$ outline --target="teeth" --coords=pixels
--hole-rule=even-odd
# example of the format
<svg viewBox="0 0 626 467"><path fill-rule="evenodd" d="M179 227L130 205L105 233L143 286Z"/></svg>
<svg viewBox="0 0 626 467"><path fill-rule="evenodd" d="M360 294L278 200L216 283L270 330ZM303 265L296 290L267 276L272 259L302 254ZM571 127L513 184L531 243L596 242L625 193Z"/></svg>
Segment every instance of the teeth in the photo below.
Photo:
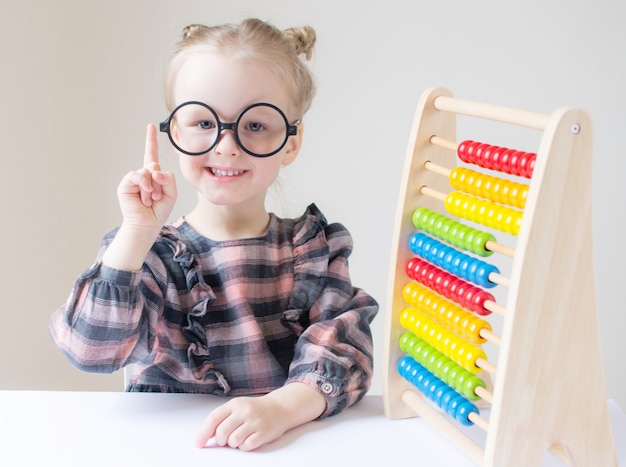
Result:
<svg viewBox="0 0 626 467"><path fill-rule="evenodd" d="M243 171L225 170L213 168L211 170L214 175L219 176L228 176L228 177L232 176L236 176L241 174L245 171Z"/></svg>

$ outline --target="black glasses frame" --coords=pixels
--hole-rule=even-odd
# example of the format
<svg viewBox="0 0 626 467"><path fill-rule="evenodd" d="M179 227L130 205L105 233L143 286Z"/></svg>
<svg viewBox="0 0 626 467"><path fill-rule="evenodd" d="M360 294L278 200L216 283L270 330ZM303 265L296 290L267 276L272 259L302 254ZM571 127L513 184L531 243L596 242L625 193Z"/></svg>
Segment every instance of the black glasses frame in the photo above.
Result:
<svg viewBox="0 0 626 467"><path fill-rule="evenodd" d="M238 145L243 151L252 156L257 157L269 157L279 152L286 145L289 136L297 135L299 120L294 124L290 124L284 112L278 107L272 104L263 102L252 104L242 110L235 121L230 123L221 121L215 111L208 105L200 101L186 101L175 107L167 118L159 124L160 132L167 133L170 141L177 150L187 155L193 156L197 156L205 154L212 150L218 144L222 130L232 130ZM277 111L281 116L285 122L286 130L285 139L279 147L270 153L264 154L255 153L247 149L242 143L238 134L237 128L242 117L248 110L260 106L264 106L269 107ZM170 130L171 121L175 113L182 107L193 104L203 106L213 114L217 123L218 127L217 135L214 143L206 150L199 152L191 152L182 148L175 142Z"/></svg>

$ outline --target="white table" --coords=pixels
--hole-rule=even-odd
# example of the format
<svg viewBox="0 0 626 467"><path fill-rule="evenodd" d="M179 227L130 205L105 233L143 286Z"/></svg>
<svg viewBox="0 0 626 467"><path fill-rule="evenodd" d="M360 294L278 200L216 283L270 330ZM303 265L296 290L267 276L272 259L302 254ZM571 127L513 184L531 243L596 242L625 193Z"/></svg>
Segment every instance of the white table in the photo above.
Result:
<svg viewBox="0 0 626 467"><path fill-rule="evenodd" d="M217 447L199 449L194 446L195 436L206 415L225 400L215 396L147 393L96 392L0 391L0 467L40 466L188 466L266 466L279 467L289 465L325 467L333 466L350 467L372 466L382 462L384 466L411 464L431 467L446 466L462 467L475 465L441 434L421 419L391 421L384 418L381 396L368 396L355 406L336 416L304 425L289 432L280 440L253 452ZM614 401L608 402L620 464L626 466L626 415ZM548 454L544 465L562 465ZM475 426L471 433L481 432Z"/></svg>

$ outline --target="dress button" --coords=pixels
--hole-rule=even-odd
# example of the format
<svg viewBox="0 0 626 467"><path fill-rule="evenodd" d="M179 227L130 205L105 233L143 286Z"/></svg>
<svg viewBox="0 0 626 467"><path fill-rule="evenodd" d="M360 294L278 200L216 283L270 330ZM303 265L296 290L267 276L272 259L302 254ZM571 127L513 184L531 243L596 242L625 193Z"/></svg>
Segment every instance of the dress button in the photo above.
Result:
<svg viewBox="0 0 626 467"><path fill-rule="evenodd" d="M334 388L332 384L328 382L326 382L321 385L321 391L325 394L329 394L333 392Z"/></svg>

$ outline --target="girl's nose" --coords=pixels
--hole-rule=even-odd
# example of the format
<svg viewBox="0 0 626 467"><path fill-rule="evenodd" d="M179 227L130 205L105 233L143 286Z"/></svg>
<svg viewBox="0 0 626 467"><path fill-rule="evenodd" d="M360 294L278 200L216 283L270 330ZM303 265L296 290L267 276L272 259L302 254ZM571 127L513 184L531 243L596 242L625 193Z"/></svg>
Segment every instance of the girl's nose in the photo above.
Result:
<svg viewBox="0 0 626 467"><path fill-rule="evenodd" d="M239 146L235 137L234 131L228 129L224 129L220 134L218 138L218 141L214 149L214 150L217 155L230 156L235 156L240 154L240 150Z"/></svg>

